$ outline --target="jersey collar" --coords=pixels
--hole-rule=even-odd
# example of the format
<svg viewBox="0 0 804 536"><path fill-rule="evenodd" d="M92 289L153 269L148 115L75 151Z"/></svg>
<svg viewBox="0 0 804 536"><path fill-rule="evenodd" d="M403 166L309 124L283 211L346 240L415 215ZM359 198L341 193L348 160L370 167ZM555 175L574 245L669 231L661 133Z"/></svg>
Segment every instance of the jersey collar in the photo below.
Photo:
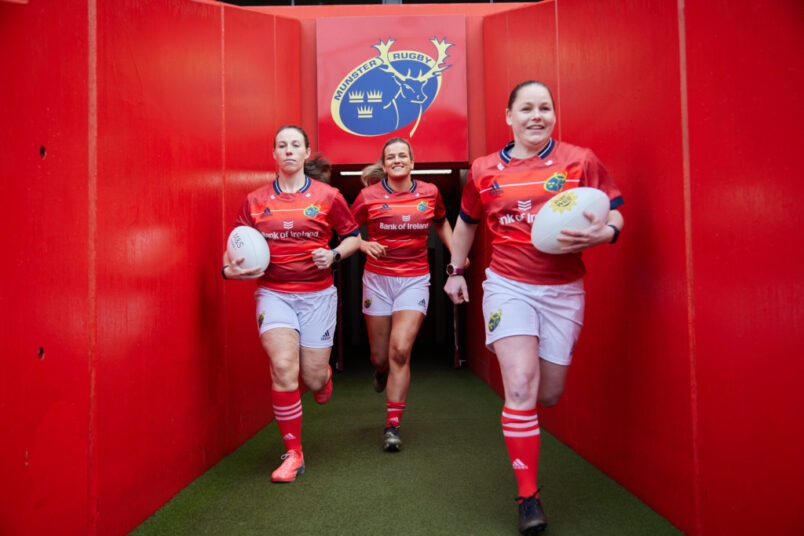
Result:
<svg viewBox="0 0 804 536"><path fill-rule="evenodd" d="M389 186L388 183L387 178L383 178L382 181L382 185L385 190L389 193L398 193ZM412 193L416 190L417 186L417 182L415 179L411 178L412 185L409 191Z"/></svg>
<svg viewBox="0 0 804 536"><path fill-rule="evenodd" d="M302 187L295 193L304 193L310 188L311 184L311 180L309 176L305 176L305 181ZM279 186L278 177L276 178L273 184L275 192L278 196L284 193Z"/></svg>
<svg viewBox="0 0 804 536"><path fill-rule="evenodd" d="M512 158L510 154L515 142L511 140L499 153L500 157L504 163L508 164ZM551 137L548 143L537 155L539 158L544 159L551 153L555 146L555 142Z"/></svg>

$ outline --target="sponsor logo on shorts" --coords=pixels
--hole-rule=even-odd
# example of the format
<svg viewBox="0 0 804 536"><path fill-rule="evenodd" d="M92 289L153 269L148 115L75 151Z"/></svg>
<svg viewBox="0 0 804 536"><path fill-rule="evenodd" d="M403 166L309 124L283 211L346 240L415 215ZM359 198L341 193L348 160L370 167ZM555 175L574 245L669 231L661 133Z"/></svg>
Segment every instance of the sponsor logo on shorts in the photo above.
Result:
<svg viewBox="0 0 804 536"><path fill-rule="evenodd" d="M364 300L364 307L369 309L372 303L372 299L370 298L368 298Z"/></svg>
<svg viewBox="0 0 804 536"><path fill-rule="evenodd" d="M417 210L421 212L425 212L428 208L429 206L427 201L421 201L417 206Z"/></svg>
<svg viewBox="0 0 804 536"><path fill-rule="evenodd" d="M552 192L556 192L560 191L563 187L565 183L566 178L566 174L562 172L556 172L545 182L544 186L545 190Z"/></svg>
<svg viewBox="0 0 804 536"><path fill-rule="evenodd" d="M264 312L260 312L259 316L258 317L258 328L262 326L264 320L265 314Z"/></svg>
<svg viewBox="0 0 804 536"><path fill-rule="evenodd" d="M323 341L331 338L331 335L329 330L326 330L321 339Z"/></svg>
<svg viewBox="0 0 804 536"><path fill-rule="evenodd" d="M420 299L418 303L418 305L422 306L426 306L426 303L424 299Z"/></svg>
<svg viewBox="0 0 804 536"><path fill-rule="evenodd" d="M491 314L488 321L488 328L489 332L493 332L498 326L500 322L501 318L501 310L497 310L499 311Z"/></svg>
<svg viewBox="0 0 804 536"><path fill-rule="evenodd" d="M318 205L311 204L311 205L305 208L303 212L305 216L312 218L316 217L319 214L320 210L320 206Z"/></svg>
<svg viewBox="0 0 804 536"><path fill-rule="evenodd" d="M296 439L296 437L291 433L287 433L282 437L284 441L285 440L289 440Z"/></svg>

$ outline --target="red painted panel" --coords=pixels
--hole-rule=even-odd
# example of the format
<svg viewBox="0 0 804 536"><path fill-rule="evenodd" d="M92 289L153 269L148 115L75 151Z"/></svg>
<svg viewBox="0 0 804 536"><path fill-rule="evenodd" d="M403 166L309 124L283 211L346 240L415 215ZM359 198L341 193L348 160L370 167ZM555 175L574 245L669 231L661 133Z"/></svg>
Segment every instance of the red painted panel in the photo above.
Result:
<svg viewBox="0 0 804 536"><path fill-rule="evenodd" d="M150 1L98 3L98 264L98 363L97 367L99 534L125 533L222 456L225 412L224 324L223 289L220 273L222 233L221 8L198 3Z"/></svg>
<svg viewBox="0 0 804 536"><path fill-rule="evenodd" d="M486 17L484 21L484 32L486 79L485 89L486 105L486 153L497 151L513 137L506 122L505 112L511 89L524 80L539 80L553 88L555 100L558 94L556 54L555 2L545 2L538 5ZM556 129L556 137L560 134L560 121Z"/></svg>
<svg viewBox="0 0 804 536"><path fill-rule="evenodd" d="M85 5L62 11L57 2L33 1L27 4L0 3L0 64L3 76L0 92L2 124L0 131L0 158L3 168L3 209L0 216L8 258L0 265L0 350L3 366L0 376L0 534L81 535L87 533L89 374L88 248L89 216L87 129L88 119L87 79L88 65L87 11Z"/></svg>
<svg viewBox="0 0 804 536"><path fill-rule="evenodd" d="M277 119L277 127L286 124L299 124L301 115L301 98L302 88L300 84L302 66L301 59L301 31L299 21L280 17L275 18L275 87L279 88L275 101L275 111ZM304 87L305 93L315 94L314 86ZM304 130L309 134L316 129L307 127Z"/></svg>
<svg viewBox="0 0 804 536"><path fill-rule="evenodd" d="M563 140L592 148L617 181L627 203L622 209L627 225L616 247L601 246L585 255L589 273L585 279L587 298L585 326L579 342L564 399L556 409L543 412L542 420L551 431L555 417L563 417L565 425L556 432L574 449L687 532L695 531L694 468L685 262L683 182L677 11L674 3L655 4L632 0L610 4L598 4L577 0L563 0L557 4L559 47L559 117Z"/></svg>
<svg viewBox="0 0 804 536"><path fill-rule="evenodd" d="M465 18L461 15L331 18L317 20L318 110L318 131L321 150L339 163L366 164L376 161L383 140L396 136L408 139L417 146L416 157L417 162L461 162L468 161Z"/></svg>
<svg viewBox="0 0 804 536"><path fill-rule="evenodd" d="M686 2L686 35L689 100L690 175L696 346L699 393L702 522L703 534L735 534L756 523L756 513L761 514L761 531L766 534L800 534L804 521L800 500L804 466L801 455L804 366L801 357L804 340L804 285L802 277L804 258L798 235L804 221L798 202L802 199L800 156L802 112L800 87L804 78L804 34L802 30L802 3L793 0L762 3L743 1L693 1Z"/></svg>

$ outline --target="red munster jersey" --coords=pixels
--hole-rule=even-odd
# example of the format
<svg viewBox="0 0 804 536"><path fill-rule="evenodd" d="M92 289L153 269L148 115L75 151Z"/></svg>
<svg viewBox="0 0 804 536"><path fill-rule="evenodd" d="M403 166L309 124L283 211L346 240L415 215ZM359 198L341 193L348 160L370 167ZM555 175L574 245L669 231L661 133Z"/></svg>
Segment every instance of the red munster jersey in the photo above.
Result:
<svg viewBox="0 0 804 536"><path fill-rule="evenodd" d="M246 225L254 227L266 237L270 250L270 263L263 277L258 280L258 285L272 290L296 293L322 290L332 285L332 278L330 269L318 269L312 259L312 252L318 248L327 248L333 228L341 238L358 234L359 230L344 198L338 190L321 182L305 177L305 183L299 191L294 193L282 192L276 179L248 195L236 220L236 225Z"/></svg>
<svg viewBox="0 0 804 536"><path fill-rule="evenodd" d="M351 208L352 213L359 225L367 224L369 240L376 241L387 248L385 256L377 260L368 257L365 267L368 271L384 275L408 277L424 275L429 273L426 241L431 223L443 221L446 215L444 205L437 187L433 184L413 180L410 190L405 192L397 192L390 188L385 178L381 181L361 190Z"/></svg>
<svg viewBox="0 0 804 536"><path fill-rule="evenodd" d="M492 237L492 252L490 269L501 276L531 284L559 284L577 280L586 273L580 254L546 254L536 249L531 243L531 223L542 205L557 193L581 186L597 188L608 194L611 210L623 204L622 196L611 177L591 150L551 139L548 144L539 154L527 159L518 159L510 157L513 141L499 152L479 158L473 162L462 196L460 216L468 223L478 223L484 216Z"/></svg>

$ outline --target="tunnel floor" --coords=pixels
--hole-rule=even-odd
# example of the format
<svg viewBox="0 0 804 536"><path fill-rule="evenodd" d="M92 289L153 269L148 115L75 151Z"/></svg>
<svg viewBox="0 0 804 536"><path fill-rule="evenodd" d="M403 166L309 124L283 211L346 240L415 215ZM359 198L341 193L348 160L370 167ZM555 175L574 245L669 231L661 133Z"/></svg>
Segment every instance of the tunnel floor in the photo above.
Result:
<svg viewBox="0 0 804 536"><path fill-rule="evenodd" d="M307 471L291 484L271 484L270 477L284 451L276 425L273 421L237 450L190 484L134 531L134 535L303 535L310 534L379 535L516 535L517 529L516 485L500 429L501 398L466 368L453 369L451 358L417 360L414 355L412 384L401 428L402 451L388 454L381 449L386 397L373 391L371 384L372 370L368 365L351 365L334 375L334 393L328 404L319 407L308 392L302 397L304 416L302 435ZM549 523L548 534L575 535L672 535L683 534L653 510L542 429L539 476L542 501Z"/></svg>

